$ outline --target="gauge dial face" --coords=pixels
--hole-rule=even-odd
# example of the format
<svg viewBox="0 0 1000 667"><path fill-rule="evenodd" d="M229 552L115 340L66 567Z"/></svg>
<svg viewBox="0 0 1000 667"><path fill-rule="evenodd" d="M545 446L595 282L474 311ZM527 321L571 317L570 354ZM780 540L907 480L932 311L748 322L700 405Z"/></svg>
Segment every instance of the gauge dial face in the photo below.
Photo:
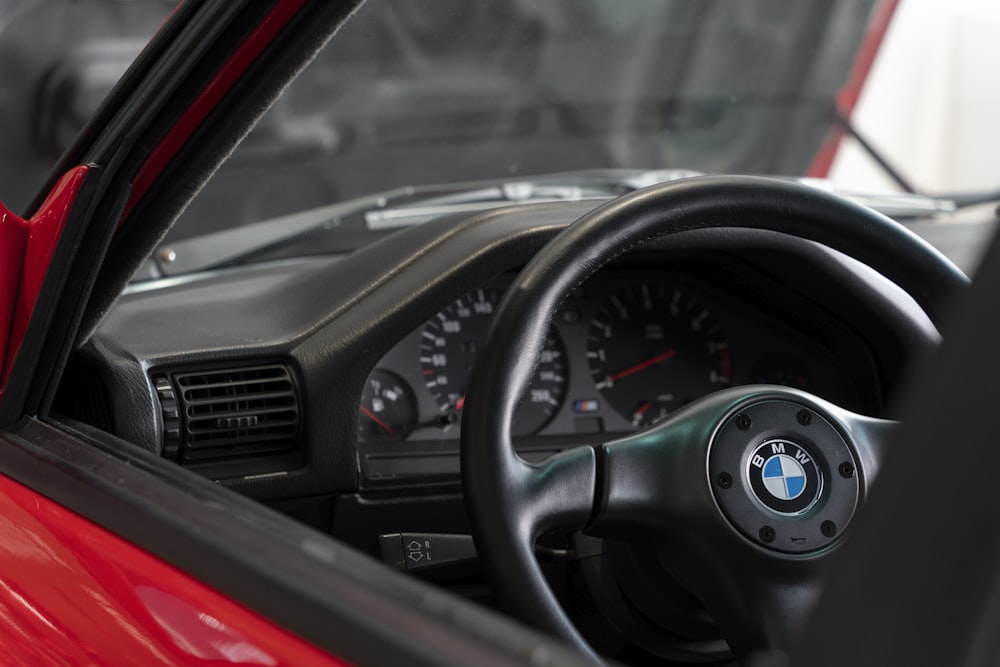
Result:
<svg viewBox="0 0 1000 667"><path fill-rule="evenodd" d="M359 423L359 435L366 440L388 440L404 438L415 425L417 415L415 398L411 389L405 381L394 373L376 368L369 377L362 394Z"/></svg>
<svg viewBox="0 0 1000 667"><path fill-rule="evenodd" d="M500 295L496 289L481 288L459 299L428 322L423 331L420 348L421 370L428 388L438 405L441 414L457 415L463 409L469 374L490 319L499 301ZM537 367L529 386L515 413L512 432L516 436L534 433L544 427L558 411L566 392L567 381L565 352L557 334L550 330ZM442 423L453 423L459 421L455 417Z"/></svg>
<svg viewBox="0 0 1000 667"><path fill-rule="evenodd" d="M661 420L682 406L701 396L730 385L731 379L731 361L729 348L718 324L707 308L680 288L651 282L615 293L604 304L590 324L587 342L588 364L597 389L608 404L636 428L646 427Z"/></svg>

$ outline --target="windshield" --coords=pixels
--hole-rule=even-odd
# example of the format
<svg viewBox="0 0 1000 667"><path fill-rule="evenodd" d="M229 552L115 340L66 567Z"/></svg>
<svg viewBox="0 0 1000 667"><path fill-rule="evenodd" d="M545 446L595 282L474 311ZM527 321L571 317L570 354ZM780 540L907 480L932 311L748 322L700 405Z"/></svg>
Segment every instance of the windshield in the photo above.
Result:
<svg viewBox="0 0 1000 667"><path fill-rule="evenodd" d="M992 231L993 207L979 207L958 235L938 230L950 203L996 200L1000 181L1000 127L994 119L1000 96L992 82L1000 62L1000 5L988 0L597 0L368 0L296 79L182 215L139 279L293 254L351 251L403 225L417 224L444 213L522 201L611 197L658 181L702 172L817 177L898 219L931 219L909 224L968 271ZM16 130L0 134L0 196L18 210L139 49L171 10L173 0L0 1L0 71L9 73L11 95L0 101L0 120ZM945 196L947 201L888 200L895 191ZM204 238L227 230L234 234L211 245ZM336 231L317 238L316 225ZM290 237L313 235L294 246Z"/></svg>
<svg viewBox="0 0 1000 667"><path fill-rule="evenodd" d="M281 98L173 229L174 240L403 186L505 178L598 168L679 169L712 172L803 175L810 172L836 121L836 95L847 86L874 9L874 0L709 2L702 0L568 0L539 3L532 0L444 1L377 0L365 4Z"/></svg>

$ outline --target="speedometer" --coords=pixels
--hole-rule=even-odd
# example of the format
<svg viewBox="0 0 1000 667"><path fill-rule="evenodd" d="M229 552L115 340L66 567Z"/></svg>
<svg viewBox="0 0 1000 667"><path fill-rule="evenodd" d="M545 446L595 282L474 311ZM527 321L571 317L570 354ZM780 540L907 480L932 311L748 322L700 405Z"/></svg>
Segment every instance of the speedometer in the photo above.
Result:
<svg viewBox="0 0 1000 667"><path fill-rule="evenodd" d="M481 288L455 301L428 322L421 334L420 356L421 370L427 387L437 403L440 414L450 417L441 423L456 423L464 404L469 374L481 341L500 297L499 291L491 288ZM512 429L513 435L526 435L537 432L547 424L559 409L566 392L567 380L566 361L564 349L555 331L550 331L531 382L515 414Z"/></svg>
<svg viewBox="0 0 1000 667"><path fill-rule="evenodd" d="M701 396L729 385L731 380L731 361L729 347L716 321L707 308L680 288L660 283L642 283L613 294L592 320L588 331L587 358L596 388L607 402L635 428L645 427L662 419L683 405Z"/></svg>

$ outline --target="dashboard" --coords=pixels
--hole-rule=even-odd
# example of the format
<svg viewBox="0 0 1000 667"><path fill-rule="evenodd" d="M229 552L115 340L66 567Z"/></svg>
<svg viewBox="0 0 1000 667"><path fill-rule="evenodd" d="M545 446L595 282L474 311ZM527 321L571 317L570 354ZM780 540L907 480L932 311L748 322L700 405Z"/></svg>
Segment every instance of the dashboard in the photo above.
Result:
<svg viewBox="0 0 1000 667"><path fill-rule="evenodd" d="M96 427L367 549L378 534L412 530L455 532L466 530L460 497L460 437L467 378L492 315L516 273L553 235L594 207L591 201L521 206L445 217L387 236L351 254L288 258L134 285L116 304L86 345L73 355L56 408L60 414ZM691 400L729 386L768 382L801 388L857 413L889 417L889 400L909 358L935 344L937 333L911 299L869 269L815 243L761 230L701 230L647 245L615 260L572 293L553 316L548 341L513 423L514 444L523 458L534 461L582 444L606 442L656 423Z"/></svg>
<svg viewBox="0 0 1000 667"><path fill-rule="evenodd" d="M793 311L773 312L685 272L639 266L603 271L572 293L553 318L544 349L512 422L512 436L523 457L540 458L575 444L605 440L649 427L699 397L735 384L779 384L803 389L841 405L872 409L855 384L864 383L856 364L844 363L830 347L795 326ZM358 437L364 476L372 480L458 473L457 447L468 379L478 348L512 276L491 280L458 298L400 341L379 362L366 381L359 406ZM741 280L760 283L763 276L747 273Z"/></svg>

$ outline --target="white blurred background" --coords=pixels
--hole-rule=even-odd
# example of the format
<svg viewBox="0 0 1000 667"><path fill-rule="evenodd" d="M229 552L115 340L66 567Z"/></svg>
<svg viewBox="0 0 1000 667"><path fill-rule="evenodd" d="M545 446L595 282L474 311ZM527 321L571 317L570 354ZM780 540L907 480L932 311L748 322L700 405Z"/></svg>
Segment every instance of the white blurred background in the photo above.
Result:
<svg viewBox="0 0 1000 667"><path fill-rule="evenodd" d="M1000 2L996 0L901 0L852 117L860 133L919 190L935 194L1000 188ZM841 186L870 190L894 189L898 188L852 140L844 140L829 176Z"/></svg>

